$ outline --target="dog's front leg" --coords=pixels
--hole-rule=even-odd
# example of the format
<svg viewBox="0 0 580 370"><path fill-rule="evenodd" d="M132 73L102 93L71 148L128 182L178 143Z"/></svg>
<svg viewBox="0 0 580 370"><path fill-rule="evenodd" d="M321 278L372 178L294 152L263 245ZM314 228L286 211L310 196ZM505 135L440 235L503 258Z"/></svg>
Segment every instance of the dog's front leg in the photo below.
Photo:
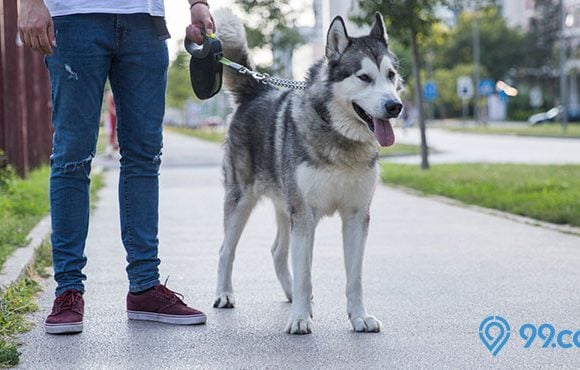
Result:
<svg viewBox="0 0 580 370"><path fill-rule="evenodd" d="M298 215L293 215L290 239L292 259L293 277L293 291L292 312L288 323L286 327L286 332L290 334L308 334L312 332L313 325L312 318L312 302L311 304L312 293L311 272L314 237L317 220L315 216L309 212L305 212Z"/></svg>
<svg viewBox="0 0 580 370"><path fill-rule="evenodd" d="M373 316L368 314L363 304L362 283L362 270L364 251L368 232L368 228L370 219L368 210L363 211L354 211L344 212L341 214L343 223L343 241L344 257L347 279L346 293L347 299L347 312L353 328L357 332L379 332L382 324Z"/></svg>

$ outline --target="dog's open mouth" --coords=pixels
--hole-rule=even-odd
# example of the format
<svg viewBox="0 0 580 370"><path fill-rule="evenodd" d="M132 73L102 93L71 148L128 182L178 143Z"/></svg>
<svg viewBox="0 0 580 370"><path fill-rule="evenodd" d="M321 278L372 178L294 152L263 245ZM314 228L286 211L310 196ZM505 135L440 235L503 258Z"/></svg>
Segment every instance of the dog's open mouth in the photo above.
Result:
<svg viewBox="0 0 580 370"><path fill-rule="evenodd" d="M395 138L392 126L389 120L387 119L374 118L369 114L361 107L357 104L353 102L353 107L358 116L366 123L370 130L374 133L375 137L381 146L390 146L394 144Z"/></svg>

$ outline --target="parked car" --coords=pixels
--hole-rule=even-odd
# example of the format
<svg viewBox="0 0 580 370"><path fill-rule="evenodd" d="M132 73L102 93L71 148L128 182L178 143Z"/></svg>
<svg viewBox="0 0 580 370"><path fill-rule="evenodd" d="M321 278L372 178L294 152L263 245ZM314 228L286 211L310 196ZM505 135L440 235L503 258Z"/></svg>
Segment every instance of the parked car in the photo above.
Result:
<svg viewBox="0 0 580 370"><path fill-rule="evenodd" d="M551 109L546 112L538 113L533 115L528 118L528 122L532 125L534 125L548 122L552 122L563 112L564 108L560 105ZM580 121L580 107L576 106L577 107L569 107L567 113L569 122L575 122Z"/></svg>

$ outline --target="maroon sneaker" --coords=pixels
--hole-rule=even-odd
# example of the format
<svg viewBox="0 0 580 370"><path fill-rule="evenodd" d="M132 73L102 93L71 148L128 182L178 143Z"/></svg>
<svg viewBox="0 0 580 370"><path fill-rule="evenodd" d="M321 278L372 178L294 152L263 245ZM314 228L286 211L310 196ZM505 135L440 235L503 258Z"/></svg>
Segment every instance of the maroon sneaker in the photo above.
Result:
<svg viewBox="0 0 580 370"><path fill-rule="evenodd" d="M188 307L183 301L183 295L172 291L162 284L159 284L153 288L139 295L128 293L127 298L127 310L128 318L132 320L141 320L154 321L171 324L184 325L190 325L205 324L207 319L204 313L193 308Z"/></svg>
<svg viewBox="0 0 580 370"><path fill-rule="evenodd" d="M82 332L83 328L84 302L81 292L74 290L67 290L56 298L54 302L51 314L47 318L45 322L45 329L47 334L69 334Z"/></svg>

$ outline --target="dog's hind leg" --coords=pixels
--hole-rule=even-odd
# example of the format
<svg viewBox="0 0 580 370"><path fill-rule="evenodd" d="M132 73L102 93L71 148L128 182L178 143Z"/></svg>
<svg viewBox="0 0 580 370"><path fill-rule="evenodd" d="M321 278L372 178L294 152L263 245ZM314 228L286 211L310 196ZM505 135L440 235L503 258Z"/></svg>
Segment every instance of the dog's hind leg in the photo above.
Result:
<svg viewBox="0 0 580 370"><path fill-rule="evenodd" d="M347 299L347 312L353 328L357 332L379 332L382 324L373 316L368 314L363 304L362 281L362 270L364 251L367 237L370 218L367 210L363 211L358 211L349 211L341 212L343 227L343 241L344 257L347 279L346 293Z"/></svg>
<svg viewBox="0 0 580 370"><path fill-rule="evenodd" d="M232 278L233 260L234 262L236 248L245 225L256 203L257 199L252 195L245 192L238 186L230 187L226 186L226 192L224 208L224 221L225 237L219 253L218 274L218 279L216 293L216 298L213 306L216 308L233 308L235 303L233 292Z"/></svg>
<svg viewBox="0 0 580 370"><path fill-rule="evenodd" d="M287 213L282 209L276 206L277 235L271 250L275 271L286 296L291 303L292 301L292 276L289 270L288 259L289 246L290 228L290 219Z"/></svg>

